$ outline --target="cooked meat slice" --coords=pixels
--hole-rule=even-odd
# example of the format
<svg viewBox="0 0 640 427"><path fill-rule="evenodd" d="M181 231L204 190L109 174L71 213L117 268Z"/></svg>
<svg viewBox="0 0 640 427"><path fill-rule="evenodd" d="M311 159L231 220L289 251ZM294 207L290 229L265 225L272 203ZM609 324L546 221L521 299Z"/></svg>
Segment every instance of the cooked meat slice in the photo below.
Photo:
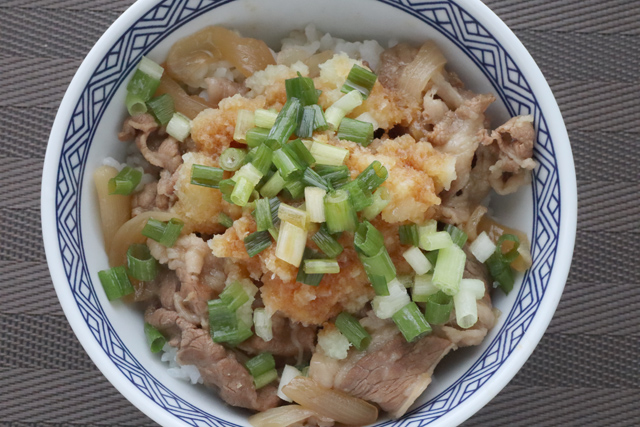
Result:
<svg viewBox="0 0 640 427"><path fill-rule="evenodd" d="M180 317L177 312L163 308L156 308L150 305L145 312L144 319L148 323L157 329L166 337L168 342L171 346L176 347L180 344L182 330L180 325L185 326L184 324L185 320Z"/></svg>
<svg viewBox="0 0 640 427"><path fill-rule="evenodd" d="M159 299L162 306L163 307L170 310L174 310L174 295L180 285L179 279L175 273L164 266L160 266L159 271L156 277L153 281L145 282L139 282L135 287L136 291L134 300L137 302L151 301L155 298Z"/></svg>
<svg viewBox="0 0 640 427"><path fill-rule="evenodd" d="M133 194L132 200L131 202L132 216L136 216L144 212L152 210L159 210L156 206L157 188L157 182L153 181L145 184L142 190L138 192Z"/></svg>
<svg viewBox="0 0 640 427"><path fill-rule="evenodd" d="M157 208L163 210L167 210L174 204L176 199L175 190L175 185L179 176L177 172L173 174L167 170L162 170L160 173L160 178L157 184L156 194L157 192L155 203Z"/></svg>
<svg viewBox="0 0 640 427"><path fill-rule="evenodd" d="M147 135L158 129L158 125L154 118L150 114L147 113L141 114L130 117L123 122L123 127L121 131L118 135L118 138L122 141L129 141L135 138L138 133L146 134Z"/></svg>
<svg viewBox="0 0 640 427"><path fill-rule="evenodd" d="M220 396L230 405L242 407L258 411L262 411L275 407L279 404L279 399L276 395L277 388L272 385L266 386L256 391L252 377L246 369L237 359L233 353L225 350L222 346L213 342L208 332L202 329L192 328L183 331L179 350L177 354L177 361L184 365L195 365L204 379L204 385L216 387L220 390Z"/></svg>
<svg viewBox="0 0 640 427"><path fill-rule="evenodd" d="M362 319L362 323L372 335L372 341L367 350L362 352L351 350L347 358L340 361L327 357L320 350L315 353L311 361L310 376L324 386L329 386L346 392L351 395L377 404L395 418L401 417L431 382L431 376L436 365L455 345L446 339L433 335L422 338L412 343L407 342L393 323L381 321L371 317Z"/></svg>
<svg viewBox="0 0 640 427"><path fill-rule="evenodd" d="M205 79L207 86L207 92L209 99L208 104L215 108L216 108L221 100L232 96L239 93L243 95L247 93L247 88L242 84L237 83L226 78L220 78L213 77Z"/></svg>

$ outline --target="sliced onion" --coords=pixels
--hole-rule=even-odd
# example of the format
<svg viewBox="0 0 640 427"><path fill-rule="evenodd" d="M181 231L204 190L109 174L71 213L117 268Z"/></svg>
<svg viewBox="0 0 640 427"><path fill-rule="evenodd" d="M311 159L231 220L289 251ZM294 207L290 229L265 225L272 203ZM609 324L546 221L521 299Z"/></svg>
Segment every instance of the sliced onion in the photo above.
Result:
<svg viewBox="0 0 640 427"><path fill-rule="evenodd" d="M325 416L341 423L354 426L362 426L372 424L377 420L378 414L378 409L371 404L363 400L349 395L339 390L329 389L321 387L312 379L304 377L296 377L289 382L283 389L284 394L290 398L295 402L306 408L312 409L322 416Z"/></svg>
<svg viewBox="0 0 640 427"><path fill-rule="evenodd" d="M153 211L148 211L140 214L129 220L120 227L115 234L111 242L111 246L109 250L109 263L111 267L121 266L126 264L126 253L130 245L136 243L144 243L147 238L140 233L146 224L147 220L152 217L159 221L167 221L177 216L169 212Z"/></svg>
<svg viewBox="0 0 640 427"><path fill-rule="evenodd" d="M254 427L287 427L295 425L298 425L312 417L320 417L317 413L312 410L304 408L298 405L288 405L274 408L256 414L250 417L248 421Z"/></svg>
<svg viewBox="0 0 640 427"><path fill-rule="evenodd" d="M108 184L109 180L118 174L118 170L110 166L100 166L94 173L94 180L98 197L102 232L106 251L109 252L112 239L120 227L130 219L131 215L131 196L115 195L109 195Z"/></svg>
<svg viewBox="0 0 640 427"><path fill-rule="evenodd" d="M417 101L421 99L424 90L431 78L445 66L446 60L437 45L432 41L427 41L420 49L413 61L406 66L401 75L399 81L399 88L409 96Z"/></svg>
<svg viewBox="0 0 640 427"><path fill-rule="evenodd" d="M206 104L202 98L195 96L189 96L181 86L174 80L165 74L161 78L160 84L156 92L156 96L157 96L167 93L173 98L176 111L183 114L192 120L202 111L211 107Z"/></svg>

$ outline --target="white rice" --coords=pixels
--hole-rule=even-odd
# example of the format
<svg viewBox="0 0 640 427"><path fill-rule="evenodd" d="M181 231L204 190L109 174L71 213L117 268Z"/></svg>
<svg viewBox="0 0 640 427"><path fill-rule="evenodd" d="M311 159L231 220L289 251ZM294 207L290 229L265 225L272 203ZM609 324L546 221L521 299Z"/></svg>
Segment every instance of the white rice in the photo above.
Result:
<svg viewBox="0 0 640 427"><path fill-rule="evenodd" d="M179 365L176 359L178 348L173 347L166 343L162 349L163 353L161 357L161 361L170 363L167 371L169 375L175 378L191 382L193 384L202 384L203 380L196 365Z"/></svg>

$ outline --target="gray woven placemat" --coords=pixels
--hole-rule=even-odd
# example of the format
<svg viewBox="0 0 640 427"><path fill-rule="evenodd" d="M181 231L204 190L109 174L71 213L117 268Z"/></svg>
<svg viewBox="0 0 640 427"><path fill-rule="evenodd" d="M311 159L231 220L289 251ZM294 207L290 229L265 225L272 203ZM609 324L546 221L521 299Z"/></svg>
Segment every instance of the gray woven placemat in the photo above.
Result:
<svg viewBox="0 0 640 427"><path fill-rule="evenodd" d="M640 55L640 2L623 0L491 0L486 2L516 33L535 58L550 83L564 115L572 143L577 170L580 205L577 243L572 270L560 306L548 331L535 352L514 380L488 405L467 422L464 426L630 426L639 424L640 360L640 269L638 265L640 222ZM96 369L75 338L57 301L45 262L40 229L39 206L40 176L48 134L59 102L80 61L106 28L132 3L128 0L1 0L0 5L0 252L0 425L17 427L90 426L151 426L156 425L121 396Z"/></svg>

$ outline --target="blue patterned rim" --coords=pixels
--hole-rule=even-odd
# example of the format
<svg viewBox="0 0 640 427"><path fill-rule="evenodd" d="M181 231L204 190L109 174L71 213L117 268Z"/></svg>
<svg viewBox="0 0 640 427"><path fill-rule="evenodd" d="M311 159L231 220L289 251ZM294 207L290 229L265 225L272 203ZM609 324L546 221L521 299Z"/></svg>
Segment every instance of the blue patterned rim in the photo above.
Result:
<svg viewBox="0 0 640 427"><path fill-rule="evenodd" d="M147 371L125 346L105 314L96 294L87 265L80 221L81 191L86 162L96 129L114 93L142 56L151 50L171 32L201 15L234 0L166 0L152 8L132 25L113 45L94 71L76 104L72 118L67 127L57 171L57 189L55 197L56 229L63 268L76 304L86 324L104 353L132 384L158 406L189 425L237 426L195 406L176 395ZM526 79L512 58L492 34L464 9L453 1L432 1L424 2L376 0L408 13L434 28L458 46L488 78L511 115L532 114L537 132L535 155L538 164L532 181L534 210L532 255L535 263L526 274L514 305L497 335L473 366L447 389L407 415L401 423L416 422L421 426L431 423L469 399L504 365L528 329L543 299L554 266L558 245L561 213L559 172L553 145L542 110ZM390 421L379 425L391 425L398 422Z"/></svg>

